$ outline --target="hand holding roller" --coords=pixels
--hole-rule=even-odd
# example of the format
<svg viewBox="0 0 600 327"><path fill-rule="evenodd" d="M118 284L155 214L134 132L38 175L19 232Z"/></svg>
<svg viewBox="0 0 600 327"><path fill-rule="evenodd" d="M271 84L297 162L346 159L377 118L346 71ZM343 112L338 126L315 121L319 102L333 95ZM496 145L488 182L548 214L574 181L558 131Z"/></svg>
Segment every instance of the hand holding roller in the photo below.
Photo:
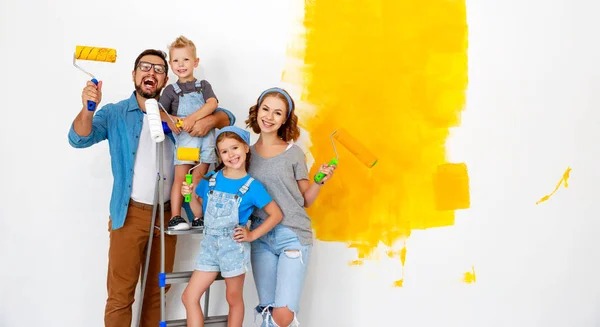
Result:
<svg viewBox="0 0 600 327"><path fill-rule="evenodd" d="M187 184L190 185L192 184L192 175L188 173L185 177L186 181ZM189 203L191 200L191 194L186 194L184 198L184 201Z"/></svg>
<svg viewBox="0 0 600 327"><path fill-rule="evenodd" d="M85 46L76 46L76 50L74 54L73 61L74 66L90 76L92 78L91 81L96 85L98 85L98 81L95 76L85 70L76 64L77 59L82 60L88 60L114 63L116 60L116 50L108 48L101 48ZM87 107L89 111L95 111L97 103L88 99Z"/></svg>
<svg viewBox="0 0 600 327"><path fill-rule="evenodd" d="M322 172L318 172L320 173L316 174L314 179L316 183L320 183L322 179L326 176L326 174ZM330 166L337 165L338 163L337 155L336 154L336 158L332 159L328 164L328 166Z"/></svg>
<svg viewBox="0 0 600 327"><path fill-rule="evenodd" d="M337 165L338 163L338 154L335 145L334 139L338 141L341 144L366 166L371 169L377 162L377 158L362 144L343 129L339 129L333 132L330 136L331 141L335 154L335 158L330 161L328 166ZM322 179L326 176L324 173L319 172L314 179L316 183L320 183Z"/></svg>
<svg viewBox="0 0 600 327"><path fill-rule="evenodd" d="M89 100L88 99L87 104L88 111L95 111L96 109L97 103L93 101ZM95 78L92 78L91 80L97 87L98 85L99 81Z"/></svg>
<svg viewBox="0 0 600 327"><path fill-rule="evenodd" d="M183 161L199 161L200 157L200 148L177 148L177 159ZM192 185L192 176L191 171L200 165L196 165L189 170L185 177L188 185ZM191 194L186 194L184 198L184 202L191 202Z"/></svg>
<svg viewBox="0 0 600 327"><path fill-rule="evenodd" d="M184 122L180 119L176 117L177 119L177 123L175 123L171 117L171 116L167 111L162 105L160 102L158 104L163 111L165 112L166 116L177 128L181 128L183 123ZM166 122L163 122L163 128L165 132L171 132L171 130Z"/></svg>

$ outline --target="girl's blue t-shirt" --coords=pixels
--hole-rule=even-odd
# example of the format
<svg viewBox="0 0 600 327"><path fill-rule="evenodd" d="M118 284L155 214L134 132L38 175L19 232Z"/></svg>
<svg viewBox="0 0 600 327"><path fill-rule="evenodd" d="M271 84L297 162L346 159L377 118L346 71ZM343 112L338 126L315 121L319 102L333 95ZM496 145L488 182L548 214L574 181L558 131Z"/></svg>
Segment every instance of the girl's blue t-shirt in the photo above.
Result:
<svg viewBox="0 0 600 327"><path fill-rule="evenodd" d="M243 196L239 208L239 221L240 225L245 225L248 221L255 207L262 208L273 200L262 184L258 180L254 180L250 185L248 190ZM238 179L230 179L224 176L222 172L218 172L216 179L216 183L214 190L227 193L236 194L240 188L244 185L251 176L248 173L245 177ZM209 184L209 180L203 178L195 189L196 193L202 200L202 207L204 214L206 211L206 206L208 202ZM207 174L207 178L214 174L214 172Z"/></svg>

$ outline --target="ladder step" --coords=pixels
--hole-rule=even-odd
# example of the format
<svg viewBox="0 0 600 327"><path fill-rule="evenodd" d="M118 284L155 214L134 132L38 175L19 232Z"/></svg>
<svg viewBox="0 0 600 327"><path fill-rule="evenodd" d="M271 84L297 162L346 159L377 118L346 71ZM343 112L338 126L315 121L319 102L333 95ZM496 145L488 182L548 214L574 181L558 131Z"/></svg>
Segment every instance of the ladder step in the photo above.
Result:
<svg viewBox="0 0 600 327"><path fill-rule="evenodd" d="M165 276L165 284L170 284L185 283L189 282L189 280L193 272L194 271L185 271L183 272L178 272L166 273ZM220 273L216 276L216 280L223 280L223 278Z"/></svg>
<svg viewBox="0 0 600 327"><path fill-rule="evenodd" d="M213 316L205 318L205 326L227 326L228 319L228 315L223 315L221 316ZM179 320L171 320L166 322L166 326L169 327L185 327L187 326L186 321L186 319L181 319Z"/></svg>
<svg viewBox="0 0 600 327"><path fill-rule="evenodd" d="M205 228L202 227L198 228L193 228L186 230L173 230L165 229L165 234L170 235L183 235L198 234L202 234L204 229Z"/></svg>

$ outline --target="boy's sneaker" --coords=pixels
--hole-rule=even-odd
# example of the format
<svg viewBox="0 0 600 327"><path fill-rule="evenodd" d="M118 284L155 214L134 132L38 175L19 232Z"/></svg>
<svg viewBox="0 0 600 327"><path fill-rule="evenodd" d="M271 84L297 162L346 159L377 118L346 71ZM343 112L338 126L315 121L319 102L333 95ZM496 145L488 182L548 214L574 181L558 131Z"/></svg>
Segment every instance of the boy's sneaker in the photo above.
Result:
<svg viewBox="0 0 600 327"><path fill-rule="evenodd" d="M189 230L190 228L189 224L183 217L179 216L175 216L169 221L168 225L168 229L171 230Z"/></svg>
<svg viewBox="0 0 600 327"><path fill-rule="evenodd" d="M203 220L200 218L196 218L192 221L192 224L191 228L196 229L202 228L204 226L203 224Z"/></svg>

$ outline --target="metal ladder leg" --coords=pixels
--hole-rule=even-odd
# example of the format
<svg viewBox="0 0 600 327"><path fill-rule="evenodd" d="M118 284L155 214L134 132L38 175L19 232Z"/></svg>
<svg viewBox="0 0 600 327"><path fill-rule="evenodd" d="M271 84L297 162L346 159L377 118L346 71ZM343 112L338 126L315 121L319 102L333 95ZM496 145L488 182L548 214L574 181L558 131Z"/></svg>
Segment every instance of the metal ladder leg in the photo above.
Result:
<svg viewBox="0 0 600 327"><path fill-rule="evenodd" d="M207 289L204 296L205 296L204 303L204 317L206 318L210 316L208 316L209 308L209 303L210 289L212 285L207 288Z"/></svg>
<svg viewBox="0 0 600 327"><path fill-rule="evenodd" d="M141 286L140 299L139 303L140 303L136 322L135 326L139 327L141 322L141 317L147 279L148 270L151 253L155 222L156 214L157 210L158 196L158 186L159 184L160 174L157 178L155 185L155 190L152 216L149 231L150 229L146 253L146 258L144 267L142 273Z"/></svg>
<svg viewBox="0 0 600 327"><path fill-rule="evenodd" d="M161 256L160 261L160 272L159 279L160 281L161 277L165 275L165 246L164 223L164 189L163 166L163 151L164 149L162 141L161 143L157 143L157 148L159 167L159 176L158 187L160 211L160 252ZM161 314L160 327L167 327L166 318L166 312L165 308L166 304L165 291L165 283L159 281L160 287L160 310Z"/></svg>
<svg viewBox="0 0 600 327"><path fill-rule="evenodd" d="M153 210L153 217L150 236L149 247L149 251L151 245L157 208L160 208L160 253L161 257L159 278L160 294L160 310L161 314L160 327L171 327L188 326L185 319L166 321L166 285L175 283L188 282L192 274L192 271L186 272L177 272L165 273L165 232L170 235L189 234L196 234L202 231L195 231L191 230L185 231L166 231L164 224L164 187L163 164L163 143L157 143L157 149L159 170L155 195L156 199ZM205 304L204 308L205 326L220 326L227 325L228 315L208 317L210 286L205 293ZM145 272L147 272L150 256L148 251ZM216 280L223 280L222 276L219 275ZM138 327L139 327L139 318L138 320Z"/></svg>

